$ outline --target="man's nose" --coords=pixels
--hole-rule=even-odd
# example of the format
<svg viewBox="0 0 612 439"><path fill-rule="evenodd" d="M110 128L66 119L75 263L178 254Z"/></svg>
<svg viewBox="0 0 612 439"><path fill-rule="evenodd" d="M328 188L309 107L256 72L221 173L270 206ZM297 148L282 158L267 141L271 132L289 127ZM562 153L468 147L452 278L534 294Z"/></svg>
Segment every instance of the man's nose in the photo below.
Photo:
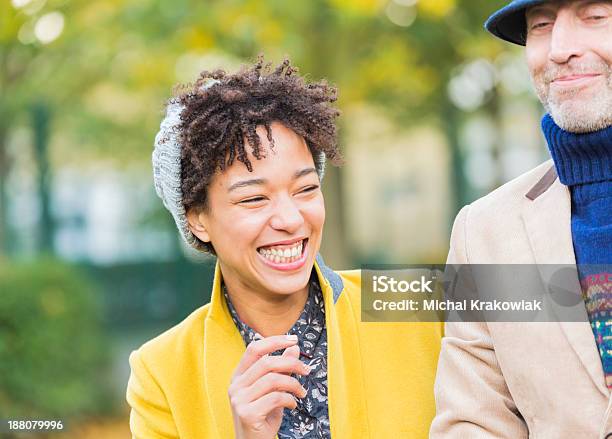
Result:
<svg viewBox="0 0 612 439"><path fill-rule="evenodd" d="M278 200L274 207L275 211L270 222L272 228L290 233L297 232L304 222L304 219L300 210L293 199L289 195Z"/></svg>
<svg viewBox="0 0 612 439"><path fill-rule="evenodd" d="M576 26L576 17L574 12L570 10L566 10L562 8L559 12L553 26L551 38L551 44L549 56L550 61L559 64L565 64L575 57L580 57L584 52L584 47L581 40L579 31Z"/></svg>

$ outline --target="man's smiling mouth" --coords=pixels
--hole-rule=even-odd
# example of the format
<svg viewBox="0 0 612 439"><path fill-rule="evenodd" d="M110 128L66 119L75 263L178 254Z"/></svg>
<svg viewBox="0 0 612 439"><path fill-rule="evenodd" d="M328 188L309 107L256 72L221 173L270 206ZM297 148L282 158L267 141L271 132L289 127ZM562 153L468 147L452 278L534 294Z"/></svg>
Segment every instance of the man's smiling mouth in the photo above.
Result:
<svg viewBox="0 0 612 439"><path fill-rule="evenodd" d="M554 79L550 84L557 87L573 87L588 83L593 80L598 78L603 75L596 73L590 73L588 74L576 74L561 76Z"/></svg>

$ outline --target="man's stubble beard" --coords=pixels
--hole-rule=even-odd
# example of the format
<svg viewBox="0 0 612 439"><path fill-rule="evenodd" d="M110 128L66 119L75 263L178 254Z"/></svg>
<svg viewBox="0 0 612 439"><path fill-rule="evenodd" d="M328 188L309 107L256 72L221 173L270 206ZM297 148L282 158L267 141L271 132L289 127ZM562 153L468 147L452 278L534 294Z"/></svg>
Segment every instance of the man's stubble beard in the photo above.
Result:
<svg viewBox="0 0 612 439"><path fill-rule="evenodd" d="M606 64L601 63L593 65L585 66L575 69L571 69L555 67L548 67L531 75L537 95L547 111L559 127L568 132L577 133L587 133L601 130L612 125L612 68ZM585 73L594 71L601 72L605 75L605 85L599 90L594 90L590 95L580 96L585 90L570 90L558 92L551 96L550 87L552 80L561 75Z"/></svg>

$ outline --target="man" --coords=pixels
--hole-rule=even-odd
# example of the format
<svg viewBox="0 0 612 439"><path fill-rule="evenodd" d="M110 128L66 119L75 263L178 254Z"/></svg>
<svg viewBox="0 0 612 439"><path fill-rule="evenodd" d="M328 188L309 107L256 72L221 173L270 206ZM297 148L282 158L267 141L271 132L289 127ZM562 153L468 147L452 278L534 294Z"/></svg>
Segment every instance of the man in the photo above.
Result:
<svg viewBox="0 0 612 439"><path fill-rule="evenodd" d="M584 321L571 322L528 323L476 322L448 323L440 357L435 388L437 411L430 433L432 438L612 438L612 404L610 398L612 383L612 277L609 266L597 268L593 264L612 264L612 1L560 0L515 0L491 16L485 27L494 35L512 43L526 46L526 58L537 94L547 111L542 126L553 160L538 167L461 210L453 227L449 264L569 264L578 266L575 286L585 299Z"/></svg>

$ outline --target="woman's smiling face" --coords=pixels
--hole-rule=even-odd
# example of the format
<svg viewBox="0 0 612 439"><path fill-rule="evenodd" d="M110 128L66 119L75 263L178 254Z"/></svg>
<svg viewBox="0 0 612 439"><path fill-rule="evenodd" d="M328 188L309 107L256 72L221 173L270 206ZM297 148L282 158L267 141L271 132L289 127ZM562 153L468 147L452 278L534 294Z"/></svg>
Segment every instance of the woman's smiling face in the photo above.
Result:
<svg viewBox="0 0 612 439"><path fill-rule="evenodd" d="M222 172L216 174L208 187L207 195L208 205L205 211L198 213L190 211L188 215L191 230L202 241L211 242L217 255L224 278L239 282L245 287L257 292L288 295L306 288L321 241L325 214L324 201L312 155L303 138L280 123L272 123L271 128L274 145L271 150L264 127L258 127L257 132L261 141L261 151L265 157L258 161L246 147L253 168L251 173L242 162L236 161Z"/></svg>

